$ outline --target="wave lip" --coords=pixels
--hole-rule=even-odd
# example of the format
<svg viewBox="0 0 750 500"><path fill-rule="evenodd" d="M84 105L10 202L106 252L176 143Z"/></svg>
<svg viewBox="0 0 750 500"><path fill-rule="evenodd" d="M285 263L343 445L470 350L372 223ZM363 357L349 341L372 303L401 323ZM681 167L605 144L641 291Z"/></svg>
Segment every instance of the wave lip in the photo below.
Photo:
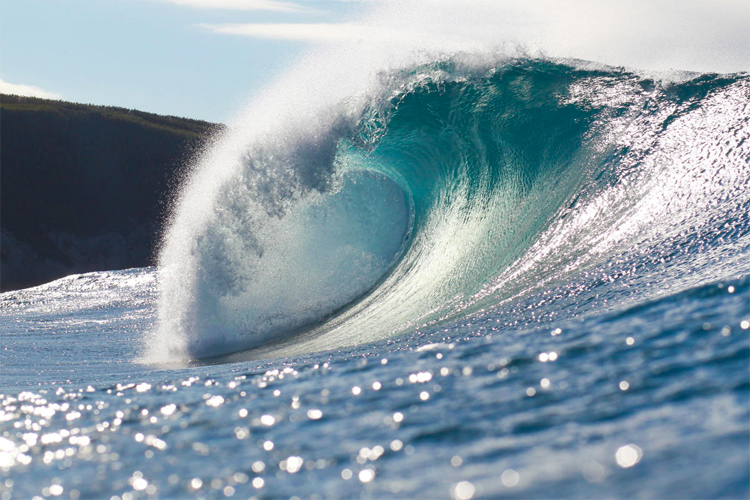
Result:
<svg viewBox="0 0 750 500"><path fill-rule="evenodd" d="M308 193L285 208L282 214L263 214L263 225L255 225L244 218L223 220L235 226L209 227L208 231L199 237L196 251L200 264L191 287L178 290L188 295L175 298L191 303L191 313L160 325L166 335L173 336L177 331L185 344L168 346L172 353L192 358L211 357L249 349L284 338L323 320L369 291L397 260L408 234L410 215L408 201L400 186L383 175L367 170L344 172L327 191ZM171 270L166 267L161 278L169 283Z"/></svg>

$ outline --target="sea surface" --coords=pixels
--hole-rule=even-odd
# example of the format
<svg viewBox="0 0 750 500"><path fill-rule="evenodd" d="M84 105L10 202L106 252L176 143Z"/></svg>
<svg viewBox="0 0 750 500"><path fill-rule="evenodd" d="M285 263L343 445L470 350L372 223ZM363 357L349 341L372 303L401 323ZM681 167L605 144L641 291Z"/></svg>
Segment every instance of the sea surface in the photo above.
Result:
<svg viewBox="0 0 750 500"><path fill-rule="evenodd" d="M750 76L689 73L663 80L623 69L567 60L446 57L379 74L374 84L342 101L340 95L219 138L199 159L179 198L156 267L91 273L0 295L0 498L321 498L748 498L750 494ZM258 113L273 107L261 101Z"/></svg>

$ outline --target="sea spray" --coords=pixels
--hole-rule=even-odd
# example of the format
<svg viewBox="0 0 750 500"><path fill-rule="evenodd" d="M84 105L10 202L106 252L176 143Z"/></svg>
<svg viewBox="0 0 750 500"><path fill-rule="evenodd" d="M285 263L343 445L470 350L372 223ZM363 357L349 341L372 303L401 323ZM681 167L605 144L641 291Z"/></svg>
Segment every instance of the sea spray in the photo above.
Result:
<svg viewBox="0 0 750 500"><path fill-rule="evenodd" d="M646 178L658 178L670 153L660 151L662 137L657 129L692 109L670 97L671 92L694 94L694 100L710 102L712 93L746 95L744 80L707 82L710 92L700 95L689 74L664 74L674 61L664 43L657 43L647 61L637 46L624 56L620 45L644 4L629 11L619 3L609 6L622 14L616 36L604 32L603 12L588 21L546 1L529 8L514 2L497 5L479 1L468 10L440 2L427 11L420 2L385 5L348 28L357 43L338 42L317 49L250 104L225 134L203 155L179 196L160 256L161 278L158 327L147 337L148 359L184 359L225 354L303 335L279 352L327 349L401 334L487 304L497 303L565 272L578 272L623 250L644 224L631 212L656 202ZM321 242L291 250L284 235L296 234L308 207L333 199L346 171L370 172L386 186L399 186L408 228L394 231L401 246L378 266L346 260L332 266L354 266L340 276L364 275L349 292L322 292L316 301L299 300L321 283L296 267L305 248L346 247L323 239L340 237L320 232ZM746 178L742 141L727 150L731 183L721 184L720 197L739 191ZM548 57L583 54L600 62L623 62L657 71L661 78L594 64ZM545 28L558 16L583 27L589 39ZM687 153L683 178L715 161ZM280 274L279 289L262 301L264 278ZM625 137L652 137L640 158ZM723 63L736 68L746 47L741 44ZM597 236L582 222L613 213L616 218L603 217ZM665 2L648 8L657 18L672 12ZM701 6L691 5L676 14L683 24ZM717 64L703 53L695 69ZM556 264L541 268L543 255L554 255ZM712 33L712 24L696 24L699 33ZM581 241L581 246L560 252L567 241ZM725 16L735 5L730 2L716 15ZM587 247L604 237L612 242ZM656 33L640 26L635 33ZM609 189L608 184L638 187ZM734 104L729 113L745 113ZM724 36L738 36L733 27Z"/></svg>
<svg viewBox="0 0 750 500"><path fill-rule="evenodd" d="M400 72L389 80L396 83L362 111L358 122L347 128L331 126L325 141L298 134L283 148L254 147L240 155L239 177L219 189L210 225L195 233L195 245L181 263L193 277L170 282L170 267L165 265L163 285L176 284L182 292L178 299L189 304L183 316L162 300L161 336L183 338L184 356L205 357L278 343L294 335L296 340L279 345L278 354L327 349L398 335L504 301L614 260L628 261L634 248L654 259L669 258L674 239L685 229L680 221L698 221L709 206L712 220L743 220L736 210L747 203L744 187L749 179L742 128L748 85L746 78L702 80L665 86L621 70L587 70L549 61L518 60L480 69L449 60ZM353 246L352 236L364 238L363 224L383 241L363 240ZM345 186L366 181L367 187L354 197ZM320 213L336 212L335 231ZM718 130L713 124L728 114L734 119ZM337 196L347 196L347 210L336 209ZM313 255L328 264L301 265ZM679 163L671 157L676 147L683 152ZM355 246L364 258L346 252ZM698 109L689 104L696 99L703 103ZM687 104L674 98L691 96ZM695 230L711 230L701 223Z"/></svg>

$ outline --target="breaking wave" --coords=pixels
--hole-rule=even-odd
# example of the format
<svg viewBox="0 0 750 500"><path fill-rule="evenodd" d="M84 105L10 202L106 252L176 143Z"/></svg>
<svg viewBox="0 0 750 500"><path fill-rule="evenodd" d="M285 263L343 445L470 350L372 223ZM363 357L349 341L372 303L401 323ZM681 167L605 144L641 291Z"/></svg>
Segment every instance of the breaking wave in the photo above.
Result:
<svg viewBox="0 0 750 500"><path fill-rule="evenodd" d="M391 337L491 308L497 310L525 296L545 297L531 314L515 314L525 322L583 314L650 298L738 272L749 241L750 78L745 75L693 75L681 82L666 83L621 70L542 59L517 59L467 65L455 57L381 75L375 91L326 107L303 111L251 134L232 132L205 159L183 192L161 255L159 325L149 338L151 359L204 358L257 348L278 354L334 348Z"/></svg>

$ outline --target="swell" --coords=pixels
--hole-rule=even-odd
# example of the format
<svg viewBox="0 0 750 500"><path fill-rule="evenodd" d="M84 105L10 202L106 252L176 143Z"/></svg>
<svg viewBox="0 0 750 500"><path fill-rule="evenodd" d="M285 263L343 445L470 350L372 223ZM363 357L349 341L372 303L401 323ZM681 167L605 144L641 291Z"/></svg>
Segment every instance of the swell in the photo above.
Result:
<svg viewBox="0 0 750 500"><path fill-rule="evenodd" d="M748 247L748 76L697 76L680 83L664 83L606 67L593 70L548 60L520 60L468 66L456 57L388 74L377 88L356 106L335 105L301 125L293 120L274 132L223 149L223 173L210 192L181 203L199 212L186 223L176 216L162 256L160 323L151 343L169 351L173 357L201 358L255 348L260 355L285 354L339 347L400 335L486 311L513 310L533 296L544 304L516 314L514 322L535 322L605 310L650 298L667 290L647 285L663 279L671 291L747 268L737 267Z"/></svg>

